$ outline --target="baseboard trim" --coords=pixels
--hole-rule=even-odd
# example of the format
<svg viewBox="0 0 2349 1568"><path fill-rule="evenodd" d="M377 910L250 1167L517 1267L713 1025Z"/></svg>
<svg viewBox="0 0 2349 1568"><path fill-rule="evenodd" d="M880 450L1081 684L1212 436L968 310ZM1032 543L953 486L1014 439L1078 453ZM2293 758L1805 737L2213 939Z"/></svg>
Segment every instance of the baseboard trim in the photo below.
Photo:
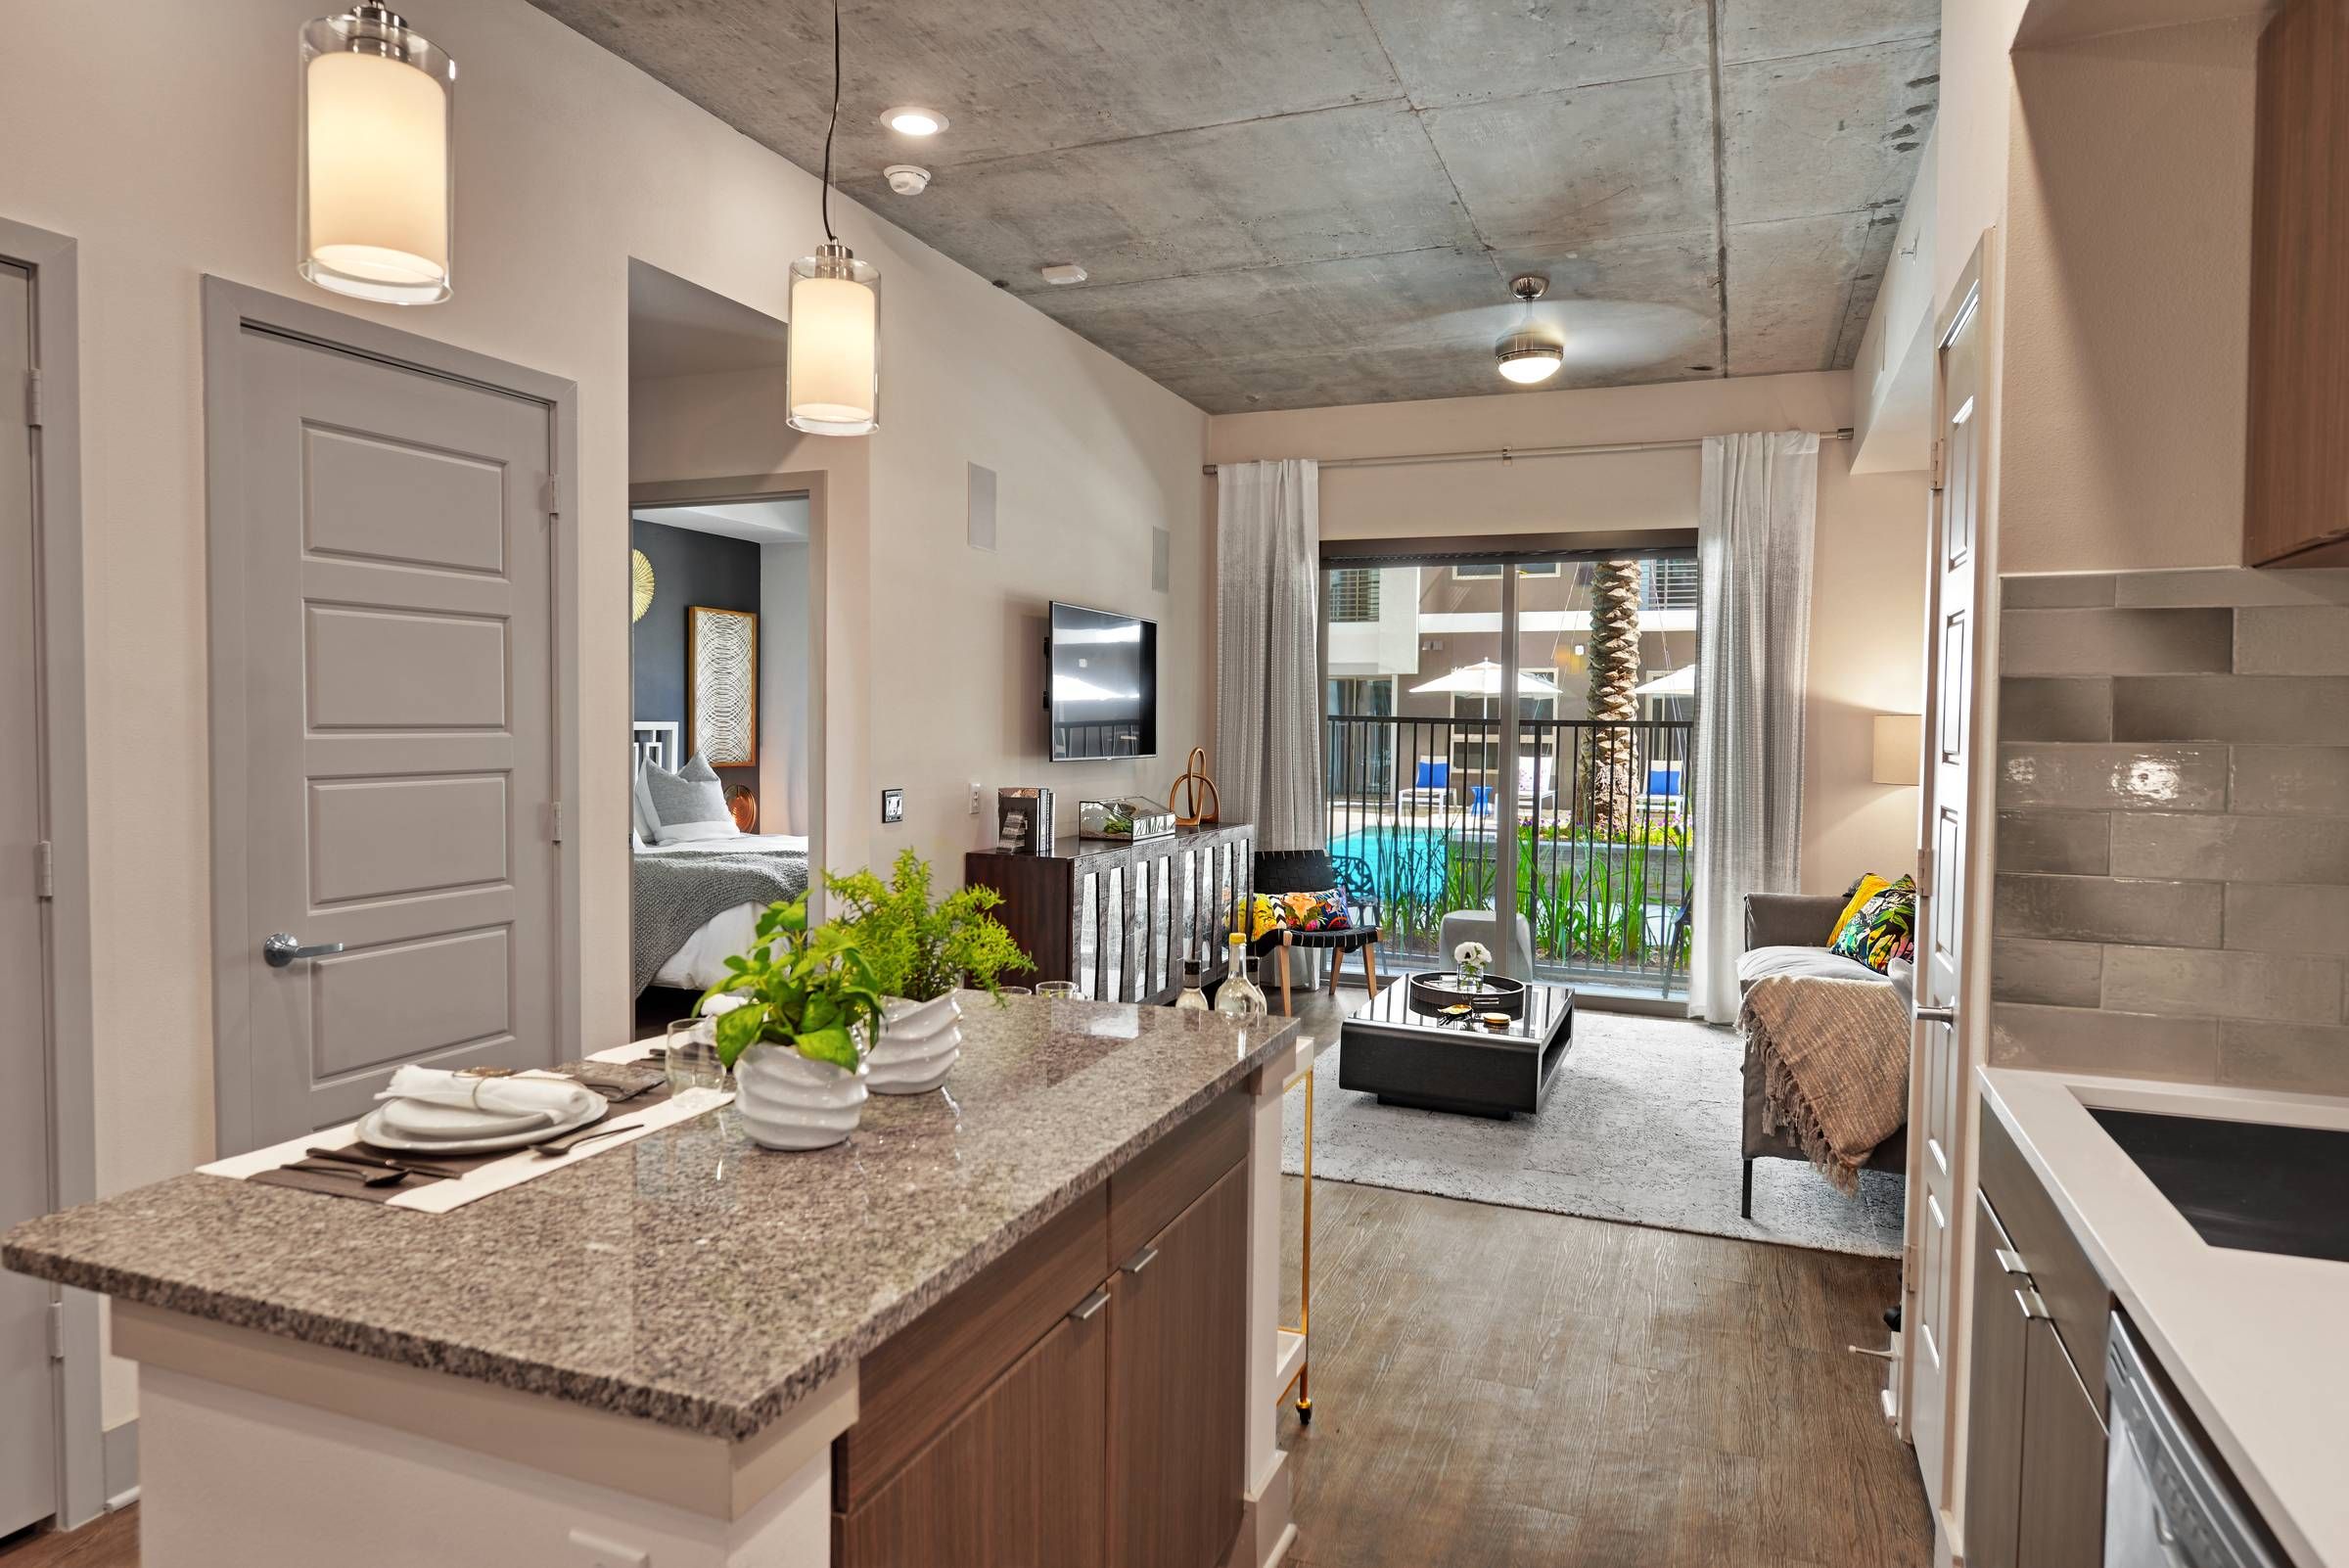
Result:
<svg viewBox="0 0 2349 1568"><path fill-rule="evenodd" d="M108 1510L113 1511L136 1501L139 1491L139 1470L137 1421L135 1417L103 1432L103 1490Z"/></svg>

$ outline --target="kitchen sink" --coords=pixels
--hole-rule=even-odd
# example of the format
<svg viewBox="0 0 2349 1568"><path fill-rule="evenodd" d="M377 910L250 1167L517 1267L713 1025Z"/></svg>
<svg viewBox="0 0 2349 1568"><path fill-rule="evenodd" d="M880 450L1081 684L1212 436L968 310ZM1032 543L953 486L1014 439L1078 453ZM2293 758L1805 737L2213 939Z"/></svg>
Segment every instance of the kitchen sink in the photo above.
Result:
<svg viewBox="0 0 2349 1568"><path fill-rule="evenodd" d="M2090 1107L2090 1114L2211 1246L2349 1263L2349 1130Z"/></svg>

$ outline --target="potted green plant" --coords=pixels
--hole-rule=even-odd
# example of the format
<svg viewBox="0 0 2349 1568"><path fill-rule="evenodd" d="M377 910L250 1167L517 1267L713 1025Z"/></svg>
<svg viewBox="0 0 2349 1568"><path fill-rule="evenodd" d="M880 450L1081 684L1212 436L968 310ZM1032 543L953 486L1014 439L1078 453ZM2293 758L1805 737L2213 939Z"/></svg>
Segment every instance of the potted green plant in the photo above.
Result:
<svg viewBox="0 0 2349 1568"><path fill-rule="evenodd" d="M737 1108L749 1135L765 1147L806 1150L837 1143L855 1130L867 1093L865 1054L878 1034L885 1010L871 963L852 928L835 922L809 930L806 896L770 905L759 918L751 950L724 960L729 975L703 994L698 1008L714 1013L713 1028L719 1060L736 1077Z"/></svg>
<svg viewBox="0 0 2349 1568"><path fill-rule="evenodd" d="M902 851L886 882L869 870L825 879L843 911L839 921L868 959L875 984L885 996L885 1014L879 1039L868 1061L870 1088L883 1093L921 1093L940 1086L959 1055L959 1009L952 992L964 980L999 998L1000 977L1035 967L1004 926L990 913L1002 899L994 889L968 885L940 899L933 899L931 868L913 850Z"/></svg>

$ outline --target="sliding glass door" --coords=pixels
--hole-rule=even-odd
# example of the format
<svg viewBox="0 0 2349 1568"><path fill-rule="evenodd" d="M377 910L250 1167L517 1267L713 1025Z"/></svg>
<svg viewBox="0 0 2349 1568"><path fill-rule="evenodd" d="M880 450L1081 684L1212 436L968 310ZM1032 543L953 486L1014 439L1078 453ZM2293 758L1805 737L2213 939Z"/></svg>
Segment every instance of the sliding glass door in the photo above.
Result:
<svg viewBox="0 0 2349 1568"><path fill-rule="evenodd" d="M1323 580L1328 840L1342 876L1382 904L1383 948L1405 967L1440 966L1436 933L1446 911L1513 905L1529 922L1538 973L1593 991L1670 996L1684 988L1689 865L1686 841L1698 599L1693 553L1652 549L1600 556L1570 551L1481 560L1420 559L1331 563Z"/></svg>

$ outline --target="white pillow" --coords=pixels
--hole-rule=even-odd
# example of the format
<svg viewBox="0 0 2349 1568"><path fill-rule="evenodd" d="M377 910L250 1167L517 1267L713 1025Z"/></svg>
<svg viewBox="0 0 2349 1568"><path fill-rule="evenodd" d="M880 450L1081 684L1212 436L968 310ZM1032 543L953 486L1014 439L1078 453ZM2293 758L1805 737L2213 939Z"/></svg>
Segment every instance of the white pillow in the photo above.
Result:
<svg viewBox="0 0 2349 1568"><path fill-rule="evenodd" d="M662 826L657 831L657 842L664 845L738 837L743 836L739 828L730 820L722 822L712 821L686 822Z"/></svg>
<svg viewBox="0 0 2349 1568"><path fill-rule="evenodd" d="M631 795L634 832L642 840L649 841L655 838L659 820L653 808L645 775L646 761L640 757L632 778Z"/></svg>
<svg viewBox="0 0 2349 1568"><path fill-rule="evenodd" d="M640 832L632 826L631 835L631 853L641 853L648 847L646 841Z"/></svg>

